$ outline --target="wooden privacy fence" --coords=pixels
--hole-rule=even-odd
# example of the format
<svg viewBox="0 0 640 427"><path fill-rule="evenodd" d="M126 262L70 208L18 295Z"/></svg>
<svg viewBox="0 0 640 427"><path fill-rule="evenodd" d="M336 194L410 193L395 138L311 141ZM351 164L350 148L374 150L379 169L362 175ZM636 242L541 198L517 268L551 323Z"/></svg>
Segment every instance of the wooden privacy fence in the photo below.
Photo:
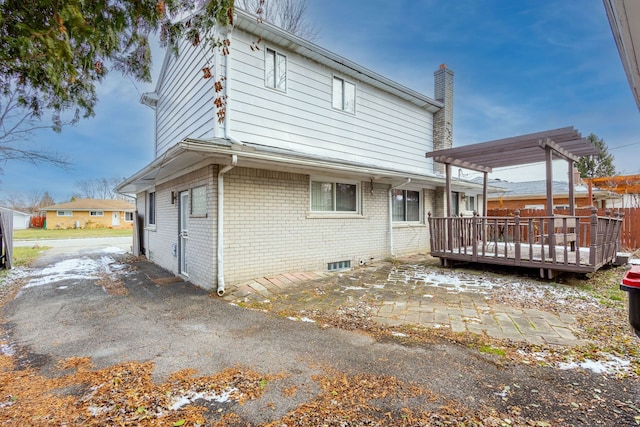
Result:
<svg viewBox="0 0 640 427"><path fill-rule="evenodd" d="M640 208L619 208L609 209L601 208L597 210L597 216L610 216L615 213L621 215L623 221L620 236L620 250L633 251L640 249ZM515 214L515 209L491 209L487 211L489 217L513 217ZM520 217L545 217L546 211L541 209L520 209ZM576 208L576 216L587 216L591 215L592 207L586 207L582 208ZM555 209L553 214L569 216L569 209Z"/></svg>

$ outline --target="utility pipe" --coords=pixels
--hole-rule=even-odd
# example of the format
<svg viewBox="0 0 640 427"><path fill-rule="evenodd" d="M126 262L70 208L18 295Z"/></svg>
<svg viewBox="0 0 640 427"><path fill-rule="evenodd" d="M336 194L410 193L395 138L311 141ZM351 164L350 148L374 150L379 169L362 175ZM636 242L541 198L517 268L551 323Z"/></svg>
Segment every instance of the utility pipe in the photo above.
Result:
<svg viewBox="0 0 640 427"><path fill-rule="evenodd" d="M223 296L225 292L224 271L224 248L223 250L224 240L223 232L224 224L224 179L223 175L232 169L237 165L237 155L233 154L231 160L231 164L223 167L218 173L217 186L217 296Z"/></svg>
<svg viewBox="0 0 640 427"><path fill-rule="evenodd" d="M411 182L411 178L407 178L405 182L389 188L389 236L390 252L392 257L395 257L395 253L393 239L393 190L400 188L407 185Z"/></svg>

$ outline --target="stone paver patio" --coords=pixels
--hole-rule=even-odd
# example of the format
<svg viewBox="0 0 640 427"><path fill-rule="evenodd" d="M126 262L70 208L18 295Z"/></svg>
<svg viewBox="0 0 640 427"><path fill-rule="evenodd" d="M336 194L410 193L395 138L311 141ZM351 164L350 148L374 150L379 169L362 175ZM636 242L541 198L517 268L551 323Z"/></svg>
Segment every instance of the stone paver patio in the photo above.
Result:
<svg viewBox="0 0 640 427"><path fill-rule="evenodd" d="M365 307L372 320L387 325L415 324L433 328L449 328L454 332L486 333L489 337L539 344L570 346L582 343L574 333L577 326L576 318L569 314L561 313L557 314L536 309L522 309L492 301L491 293L510 280L508 276L486 278L481 276L453 270L444 270L425 263L425 257L410 259L395 265L383 262L341 273L312 272L283 274L272 277L265 277L229 287L224 299L230 302L270 302L274 309L297 312L318 310L331 313L351 307Z"/></svg>

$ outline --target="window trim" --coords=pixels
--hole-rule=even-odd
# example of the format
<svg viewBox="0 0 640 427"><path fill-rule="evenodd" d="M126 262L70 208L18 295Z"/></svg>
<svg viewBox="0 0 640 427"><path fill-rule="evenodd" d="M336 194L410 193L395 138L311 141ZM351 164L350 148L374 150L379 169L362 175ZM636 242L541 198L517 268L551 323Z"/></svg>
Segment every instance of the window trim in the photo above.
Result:
<svg viewBox="0 0 640 427"><path fill-rule="evenodd" d="M189 215L192 217L207 217L207 188L206 184L202 185L196 186L190 189L189 202ZM194 190L201 190L205 193L202 195L204 198L204 210L201 212L194 212L194 202L196 199L194 196Z"/></svg>
<svg viewBox="0 0 640 427"><path fill-rule="evenodd" d="M333 75L332 80L331 105L334 110L343 112L349 114L356 115L356 101L357 85L353 82L337 75ZM353 110L345 109L345 84L349 84L353 86ZM334 100L336 88L336 81L340 81L341 93L341 107L335 107Z"/></svg>
<svg viewBox="0 0 640 427"><path fill-rule="evenodd" d="M147 226L152 228L156 227L157 221L157 194L155 190L151 191L147 191L146 202L146 214Z"/></svg>
<svg viewBox="0 0 640 427"><path fill-rule="evenodd" d="M314 216L331 216L335 217L340 216L345 216L350 217L362 215L361 210L361 201L362 197L361 192L361 184L359 181L343 179L334 177L320 176L310 176L309 183L309 213ZM333 210L313 210L313 182L328 183L332 183ZM336 210L336 184L355 185L356 189L355 188L356 209L353 211L346 211Z"/></svg>
<svg viewBox="0 0 640 427"><path fill-rule="evenodd" d="M266 88L277 91L286 93L288 86L288 60L286 55L275 49L269 47L265 49L265 66L264 83ZM279 63L278 61L279 57L284 58L284 87L277 87L277 78L279 75L278 71L280 70ZM271 59L268 54L273 53L273 71L274 73L273 84L268 81L268 66Z"/></svg>
<svg viewBox="0 0 640 427"><path fill-rule="evenodd" d="M423 224L424 222L423 208L424 198L423 189L401 188L398 189L394 189L391 193L392 198L391 203L392 214L391 215L393 224ZM409 190L409 192L414 192L418 194L418 220L407 220L407 199L406 194ZM395 191L403 191L404 208L405 207L403 220L397 220L393 219L394 195Z"/></svg>

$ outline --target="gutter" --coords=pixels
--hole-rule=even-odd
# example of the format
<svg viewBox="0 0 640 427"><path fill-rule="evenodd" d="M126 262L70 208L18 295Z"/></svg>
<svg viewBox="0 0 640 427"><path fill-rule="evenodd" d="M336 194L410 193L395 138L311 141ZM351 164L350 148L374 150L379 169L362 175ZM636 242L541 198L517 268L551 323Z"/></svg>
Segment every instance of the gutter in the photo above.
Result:
<svg viewBox="0 0 640 427"><path fill-rule="evenodd" d="M395 257L395 253L393 239L393 209L392 211L393 203L393 198L392 200L393 194L393 190L400 188L407 185L412 181L411 178L406 178L406 181L400 184L393 186L389 188L389 198L388 196L389 204L389 236L390 252L392 257Z"/></svg>
<svg viewBox="0 0 640 427"><path fill-rule="evenodd" d="M224 174L234 168L237 164L237 155L233 154L231 158L231 164L224 167L218 172L217 181L217 295L221 297L225 293L224 270L224 237L223 233L224 225Z"/></svg>

